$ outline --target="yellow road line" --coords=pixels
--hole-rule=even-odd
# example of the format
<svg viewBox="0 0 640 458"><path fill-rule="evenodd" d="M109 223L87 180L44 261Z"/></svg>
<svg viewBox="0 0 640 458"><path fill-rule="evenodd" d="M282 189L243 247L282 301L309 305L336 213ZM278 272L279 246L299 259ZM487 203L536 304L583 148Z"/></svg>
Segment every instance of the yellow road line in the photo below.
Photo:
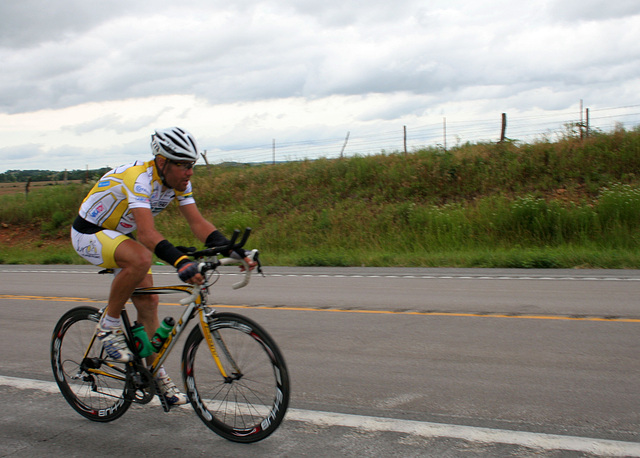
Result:
<svg viewBox="0 0 640 458"><path fill-rule="evenodd" d="M640 319L632 318L587 316L536 315L489 313L436 312L404 311L382 310L357 310L326 308L280 306L225 305L220 304L211 304L211 308L228 308L294 311L321 312L373 314L403 315L424 316L459 317L488 318L526 319L541 320L553 320L578 321L632 323L640 323ZM42 296L12 295L0 295L0 299L49 301L60 302L76 302L105 303L108 301L87 298ZM161 302L160 305L169 306L183 306L178 303L167 303Z"/></svg>
<svg viewBox="0 0 640 458"><path fill-rule="evenodd" d="M579 316L581 317L570 316L536 315L503 314L495 313L472 313L450 312L430 312L408 311L376 310L323 309L307 307L301 307L245 306L235 306L215 305L214 308L222 308L227 307L232 308L263 309L273 309L289 311L302 311L325 312L376 314L401 315L428 316L457 317L494 318L528 319L547 320L595 321L612 322L640 323L640 319L611 317Z"/></svg>
<svg viewBox="0 0 640 458"><path fill-rule="evenodd" d="M40 300L47 301L70 302L106 302L106 300L97 300L88 298L68 297L46 296L39 296L17 295L0 295L0 299L26 300Z"/></svg>

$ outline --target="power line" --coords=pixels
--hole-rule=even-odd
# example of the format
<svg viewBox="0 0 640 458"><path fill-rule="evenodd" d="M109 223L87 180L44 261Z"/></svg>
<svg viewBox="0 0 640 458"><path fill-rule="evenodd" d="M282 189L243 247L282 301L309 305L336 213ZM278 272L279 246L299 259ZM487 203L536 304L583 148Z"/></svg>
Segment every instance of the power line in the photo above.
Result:
<svg viewBox="0 0 640 458"><path fill-rule="evenodd" d="M341 152L348 156L378 154L382 152L402 152L404 139L403 125L396 130L381 131L377 130L364 130L359 132L351 128L344 128L345 133L349 132L348 143L345 143L345 137L335 137L289 141L279 141L275 139L272 144L265 144L209 152L219 158L218 163L228 161L252 163L270 162L276 158L280 161L341 157ZM414 126L406 126L406 147L411 150L429 147L439 148L446 144L458 144L499 141L500 135L500 120L485 119L474 120L445 120L446 140L443 135L443 123L437 123ZM506 137L523 143L560 138L573 128L577 128L582 120L579 112L572 110L544 114L509 117L506 132ZM640 125L640 105L628 105L620 107L602 108L589 111L589 130L609 131L619 125L634 127Z"/></svg>

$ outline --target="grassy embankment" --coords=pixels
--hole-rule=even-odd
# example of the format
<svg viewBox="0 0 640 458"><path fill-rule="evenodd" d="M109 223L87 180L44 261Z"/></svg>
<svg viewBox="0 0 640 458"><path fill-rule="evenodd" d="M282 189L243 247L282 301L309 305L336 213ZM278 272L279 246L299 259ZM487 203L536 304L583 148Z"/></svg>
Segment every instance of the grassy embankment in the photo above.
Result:
<svg viewBox="0 0 640 458"><path fill-rule="evenodd" d="M200 210L228 234L235 228L254 227L250 246L260 248L267 265L391 266L566 267L640 268L640 129L599 133L584 141L570 136L556 143L544 142L519 146L511 143L462 145L446 153L429 148L406 155L399 153L360 157L257 166L196 168L193 181ZM0 234L14 231L12 240L0 239L0 263L80 263L67 241L68 228L87 189L81 185L60 185L32 191L27 200L23 193L0 197ZM174 206L157 218L157 226L175 244L195 244ZM36 228L37 239L20 237L17 228Z"/></svg>

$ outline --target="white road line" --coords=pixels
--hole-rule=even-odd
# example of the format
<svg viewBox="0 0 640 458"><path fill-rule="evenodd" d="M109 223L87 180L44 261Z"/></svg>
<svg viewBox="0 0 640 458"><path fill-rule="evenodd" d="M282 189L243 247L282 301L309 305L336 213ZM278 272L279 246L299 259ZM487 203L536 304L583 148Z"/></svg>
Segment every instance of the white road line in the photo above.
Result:
<svg viewBox="0 0 640 458"><path fill-rule="evenodd" d="M408 274L404 275L390 274L334 274L316 273L318 274L270 273L267 271L264 276L269 277L331 278L361 279L382 278L427 280L431 279L480 280L516 280L541 281L640 281L640 277L607 277L603 276L599 277L563 276L554 277L550 276L515 275L474 275L462 274L458 275L446 274L439 275L433 274ZM29 269L17 270L0 268L0 273L41 273L64 274L82 274L95 275L98 271L78 270L61 270ZM242 276L242 273L220 272L221 276ZM153 275L170 275L175 276L175 272L159 272L155 271Z"/></svg>
<svg viewBox="0 0 640 458"><path fill-rule="evenodd" d="M324 426L338 426L354 428L366 431L402 433L417 436L432 438L441 437L457 439L479 443L496 443L516 445L542 450L567 450L603 456L623 456L640 457L640 443L578 437L485 428L386 418L289 408L285 420L299 421ZM0 376L0 384L19 389L32 389L52 393L59 393L56 383L29 379Z"/></svg>
<svg viewBox="0 0 640 458"><path fill-rule="evenodd" d="M333 426L337 425L369 431L376 431L395 432L430 438L442 437L465 440L472 442L489 444L494 443L509 444L550 451L555 450L567 450L604 456L640 456L640 443L636 443L588 438L485 428L386 418L351 415L338 413L289 409L287 413L287 419L312 423L318 425Z"/></svg>

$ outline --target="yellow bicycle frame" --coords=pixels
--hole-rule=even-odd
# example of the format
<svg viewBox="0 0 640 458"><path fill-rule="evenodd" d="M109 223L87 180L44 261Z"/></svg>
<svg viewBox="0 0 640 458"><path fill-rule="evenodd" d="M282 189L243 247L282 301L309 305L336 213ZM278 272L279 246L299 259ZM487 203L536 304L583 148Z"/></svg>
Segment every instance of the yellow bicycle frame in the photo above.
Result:
<svg viewBox="0 0 640 458"><path fill-rule="evenodd" d="M176 324L162 346L157 352L155 359L148 368L151 374L155 375L158 369L167 357L175 338L183 332L186 323L194 308L200 308L199 313L199 323L201 331L207 343L212 356L217 367L223 377L228 379L228 374L223 365L217 351L216 340L220 340L220 337L215 338L209 327L208 321L205 309L200 307L202 304L202 297L199 293L192 302L181 303L188 307ZM172 286L145 287L136 289L135 294L167 294L177 292L182 292L192 295L194 286L188 285L176 285ZM90 372L109 377L124 380L124 377L120 377L115 374L105 372L99 369L87 369ZM88 357L89 353L95 342L96 338L94 334L84 356ZM104 363L108 366L116 370L116 366L110 364L106 362ZM231 364L236 365L230 357ZM233 368L238 371L236 367Z"/></svg>

